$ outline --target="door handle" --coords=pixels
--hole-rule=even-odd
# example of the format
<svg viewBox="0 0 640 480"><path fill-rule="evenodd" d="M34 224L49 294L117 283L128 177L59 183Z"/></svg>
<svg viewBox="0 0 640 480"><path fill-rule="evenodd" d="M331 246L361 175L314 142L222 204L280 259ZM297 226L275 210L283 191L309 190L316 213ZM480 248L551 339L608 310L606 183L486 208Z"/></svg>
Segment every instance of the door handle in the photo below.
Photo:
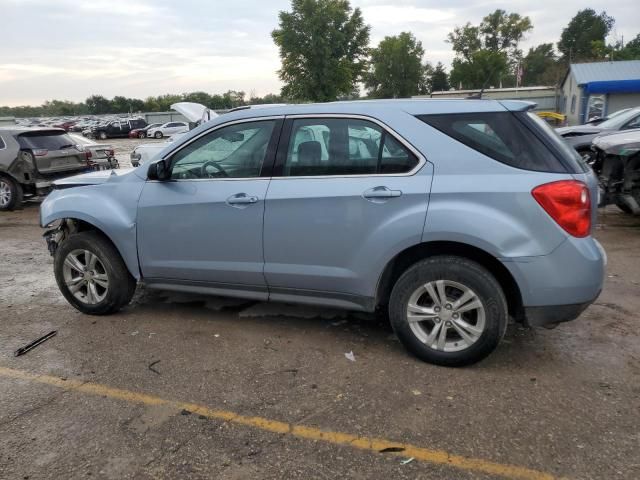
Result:
<svg viewBox="0 0 640 480"><path fill-rule="evenodd" d="M403 194L401 190L392 190L384 186L379 186L368 190L363 193L363 197L366 199L376 200L380 200L399 197Z"/></svg>
<svg viewBox="0 0 640 480"><path fill-rule="evenodd" d="M227 198L226 203L232 206L245 206L251 204L258 203L258 197L254 196L249 196L245 193L238 193Z"/></svg>

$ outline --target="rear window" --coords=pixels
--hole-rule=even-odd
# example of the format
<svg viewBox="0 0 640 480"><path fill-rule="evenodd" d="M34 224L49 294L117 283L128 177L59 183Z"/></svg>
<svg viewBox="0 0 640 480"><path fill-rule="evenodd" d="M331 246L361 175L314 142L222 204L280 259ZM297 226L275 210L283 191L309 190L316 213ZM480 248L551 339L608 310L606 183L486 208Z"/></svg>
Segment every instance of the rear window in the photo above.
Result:
<svg viewBox="0 0 640 480"><path fill-rule="evenodd" d="M512 112L444 114L418 116L422 121L469 147L500 162L516 168L535 171L565 173L567 169L552 151Z"/></svg>
<svg viewBox="0 0 640 480"><path fill-rule="evenodd" d="M20 134L18 137L19 144L22 149L35 149L58 150L74 146L77 142L73 141L66 132L44 131L35 131Z"/></svg>

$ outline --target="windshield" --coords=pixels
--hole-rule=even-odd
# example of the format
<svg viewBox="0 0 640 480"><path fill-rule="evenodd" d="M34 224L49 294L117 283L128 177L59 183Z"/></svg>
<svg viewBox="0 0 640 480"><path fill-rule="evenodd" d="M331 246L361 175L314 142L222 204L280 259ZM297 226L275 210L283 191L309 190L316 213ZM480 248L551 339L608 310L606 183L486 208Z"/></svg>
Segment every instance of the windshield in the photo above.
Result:
<svg viewBox="0 0 640 480"><path fill-rule="evenodd" d="M624 125L636 116L640 114L640 109L635 108L620 114L616 115L612 118L601 123L599 126L604 129L618 129Z"/></svg>

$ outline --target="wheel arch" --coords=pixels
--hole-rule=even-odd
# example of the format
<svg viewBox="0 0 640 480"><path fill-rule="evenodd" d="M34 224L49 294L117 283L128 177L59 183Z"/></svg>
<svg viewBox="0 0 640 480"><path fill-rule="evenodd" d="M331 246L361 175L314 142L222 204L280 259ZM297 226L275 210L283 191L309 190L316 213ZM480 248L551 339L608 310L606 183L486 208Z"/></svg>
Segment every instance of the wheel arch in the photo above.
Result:
<svg viewBox="0 0 640 480"><path fill-rule="evenodd" d="M114 238L106 233L106 229L99 224L99 222L92 218L88 218L81 215L76 215L72 216L68 216L55 218L47 223L52 223L56 221L67 222L71 222L74 227L73 233L76 233L88 231L93 231L98 233L113 245L125 264L129 272L136 280L140 280L141 276L138 263L132 263L130 258L124 254L123 248L119 244Z"/></svg>
<svg viewBox="0 0 640 480"><path fill-rule="evenodd" d="M423 259L439 255L456 255L477 262L489 271L496 279L501 286L507 300L509 315L519 321L523 320L524 312L520 289L515 279L509 271L496 257L482 249L465 243L449 241L431 241L414 245L400 252L387 263L378 282L375 303L377 307L387 305L393 287L397 280L410 266Z"/></svg>

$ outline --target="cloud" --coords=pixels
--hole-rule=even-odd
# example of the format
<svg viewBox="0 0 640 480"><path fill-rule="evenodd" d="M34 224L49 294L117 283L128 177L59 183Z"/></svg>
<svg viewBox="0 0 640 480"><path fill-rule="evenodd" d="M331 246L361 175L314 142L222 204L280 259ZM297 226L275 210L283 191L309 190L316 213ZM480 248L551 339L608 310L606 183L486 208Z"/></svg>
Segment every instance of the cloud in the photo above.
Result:
<svg viewBox="0 0 640 480"><path fill-rule="evenodd" d="M281 84L276 74L281 62L269 33L277 26L279 11L291 8L289 0L208 0L92 0L85 2L74 0L0 0L3 24L0 30L0 105L37 104L51 98L81 100L94 93L140 97L159 94L203 90L213 93L234 89L254 92L259 95L279 91ZM512 0L507 7L502 1L484 0L473 3L462 0L351 0L352 6L361 8L366 22L372 26L371 38L373 46L387 35L411 30L423 44L428 61L450 64L453 52L444 40L453 27L467 22L478 23L484 15L500 7L531 17L535 28L520 47L525 48L543 42L556 42L562 29L579 9L584 8L582 0L570 0L560 3L549 0L540 0L534 4L527 0ZM607 7L607 12L616 18L615 35L630 39L638 33L636 0L621 0Z"/></svg>

